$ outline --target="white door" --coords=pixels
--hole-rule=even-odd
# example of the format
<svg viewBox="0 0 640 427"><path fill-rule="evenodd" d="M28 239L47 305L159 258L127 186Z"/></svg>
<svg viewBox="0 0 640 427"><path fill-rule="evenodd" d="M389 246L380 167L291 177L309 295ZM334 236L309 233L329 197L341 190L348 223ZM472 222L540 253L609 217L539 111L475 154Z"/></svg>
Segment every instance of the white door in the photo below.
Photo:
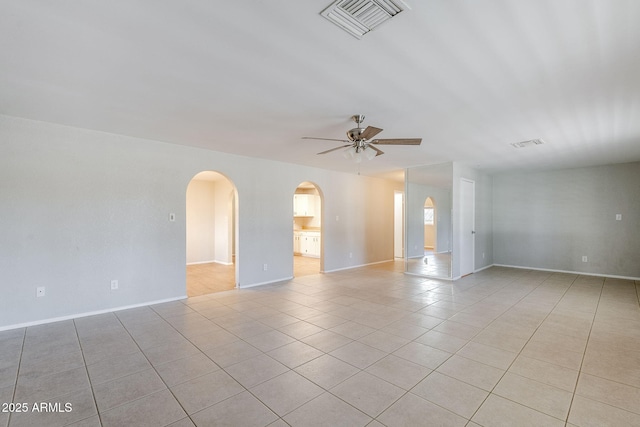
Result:
<svg viewBox="0 0 640 427"><path fill-rule="evenodd" d="M475 229L475 182L462 178L460 188L460 212L461 228L460 251L460 275L463 276L473 273L474 269Z"/></svg>
<svg viewBox="0 0 640 427"><path fill-rule="evenodd" d="M403 214L403 192L395 192L394 197L394 257L399 258L404 257L403 248L404 233L403 228L404 217Z"/></svg>

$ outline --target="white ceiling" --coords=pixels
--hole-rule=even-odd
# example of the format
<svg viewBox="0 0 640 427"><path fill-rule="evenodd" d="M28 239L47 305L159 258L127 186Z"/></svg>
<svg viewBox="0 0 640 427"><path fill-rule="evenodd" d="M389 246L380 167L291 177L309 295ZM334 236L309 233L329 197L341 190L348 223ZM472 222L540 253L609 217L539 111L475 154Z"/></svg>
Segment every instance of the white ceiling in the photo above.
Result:
<svg viewBox="0 0 640 427"><path fill-rule="evenodd" d="M490 172L514 169L573 167L640 160L640 0L408 0L413 10L406 10L359 41L318 15L332 0L220 1L216 0L52 1L0 1L0 113L9 115L354 173L357 167L342 157L339 151L322 156L314 154L337 146L333 142L300 140L303 135L342 139L351 126L350 115L366 114L365 124L385 128L380 138L423 137L420 147L380 146L387 153L361 165L362 174L378 174L409 166L459 161ZM543 137L545 145L515 150L509 143Z"/></svg>

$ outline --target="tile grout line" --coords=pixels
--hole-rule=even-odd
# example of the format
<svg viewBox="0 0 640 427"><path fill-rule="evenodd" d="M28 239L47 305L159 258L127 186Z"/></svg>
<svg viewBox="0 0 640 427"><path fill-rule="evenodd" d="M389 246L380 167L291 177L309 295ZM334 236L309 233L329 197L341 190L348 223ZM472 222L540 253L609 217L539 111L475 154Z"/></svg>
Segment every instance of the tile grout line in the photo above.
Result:
<svg viewBox="0 0 640 427"><path fill-rule="evenodd" d="M102 420L101 414L99 410L95 393L94 387L89 374L88 369L87 363L84 352L81 339L80 338L79 333L77 328L76 319L73 319L74 328L80 349L82 355L83 363L87 377L91 390L92 396L99 422L101 426L103 425Z"/></svg>
<svg viewBox="0 0 640 427"><path fill-rule="evenodd" d="M12 403L15 403L15 399L18 388L18 382L22 360L25 345L26 341L27 331L28 327L25 327L22 338L22 342L20 350L20 355L18 363L18 367L16 373L16 377L14 383L14 388L12 396ZM13 418L14 413L9 411L9 416L7 420L7 427L10 427L12 418Z"/></svg>

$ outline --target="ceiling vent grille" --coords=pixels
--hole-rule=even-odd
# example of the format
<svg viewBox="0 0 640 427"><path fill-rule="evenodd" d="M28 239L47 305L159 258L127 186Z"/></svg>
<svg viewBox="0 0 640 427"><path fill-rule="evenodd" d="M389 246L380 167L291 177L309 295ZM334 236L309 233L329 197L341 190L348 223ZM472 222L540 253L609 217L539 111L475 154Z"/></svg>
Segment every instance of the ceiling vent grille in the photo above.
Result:
<svg viewBox="0 0 640 427"><path fill-rule="evenodd" d="M531 140L513 143L509 144L511 145L515 148L523 148L536 145L541 145L545 143L544 140L540 139L535 139Z"/></svg>
<svg viewBox="0 0 640 427"><path fill-rule="evenodd" d="M337 0L320 13L321 15L358 39L384 22L395 16L407 8L406 4L399 0Z"/></svg>

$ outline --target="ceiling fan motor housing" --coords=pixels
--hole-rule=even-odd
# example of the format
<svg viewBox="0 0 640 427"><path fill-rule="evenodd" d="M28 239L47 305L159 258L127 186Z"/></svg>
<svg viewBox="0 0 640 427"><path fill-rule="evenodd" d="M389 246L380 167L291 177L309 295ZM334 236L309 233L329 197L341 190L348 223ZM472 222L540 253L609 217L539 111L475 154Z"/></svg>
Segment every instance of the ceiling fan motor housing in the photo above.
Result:
<svg viewBox="0 0 640 427"><path fill-rule="evenodd" d="M355 142L363 139L361 136L362 134L365 130L365 128L356 127L347 131L347 135L349 139L350 140Z"/></svg>

